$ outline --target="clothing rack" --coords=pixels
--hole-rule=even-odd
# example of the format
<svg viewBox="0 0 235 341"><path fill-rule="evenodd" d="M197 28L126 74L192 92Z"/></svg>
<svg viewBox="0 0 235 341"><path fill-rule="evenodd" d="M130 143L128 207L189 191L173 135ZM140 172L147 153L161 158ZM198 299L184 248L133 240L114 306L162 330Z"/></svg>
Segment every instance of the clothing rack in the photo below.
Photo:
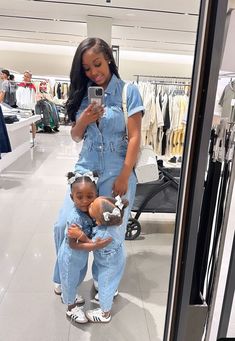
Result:
<svg viewBox="0 0 235 341"><path fill-rule="evenodd" d="M147 75L137 74L139 75L134 75L134 77L137 77L137 83L139 82L140 78L148 78L157 80L161 81L160 80L164 81L165 80L169 82L169 80L174 80L176 85L180 83L176 81L178 80L182 83L186 81L190 82L191 80L191 78L187 77L181 77L171 76L167 76ZM172 84L171 82L170 84Z"/></svg>
<svg viewBox="0 0 235 341"><path fill-rule="evenodd" d="M233 72L227 72L229 73L224 73L219 75L219 78L226 78L231 77L235 77L235 73Z"/></svg>

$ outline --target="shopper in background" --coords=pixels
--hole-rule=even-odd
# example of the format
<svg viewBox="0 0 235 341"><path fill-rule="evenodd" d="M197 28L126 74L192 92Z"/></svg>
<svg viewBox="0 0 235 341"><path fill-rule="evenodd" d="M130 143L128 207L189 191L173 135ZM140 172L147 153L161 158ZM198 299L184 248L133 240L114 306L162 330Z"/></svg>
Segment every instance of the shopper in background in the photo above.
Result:
<svg viewBox="0 0 235 341"><path fill-rule="evenodd" d="M9 77L10 85L11 101L12 104L11 105L12 108L17 108L16 99L16 91L18 87L16 82L15 81L15 76L12 74L11 73Z"/></svg>
<svg viewBox="0 0 235 341"><path fill-rule="evenodd" d="M100 196L124 196L129 202L129 207L125 211L122 225L118 228L104 226L102 238L112 237L112 242L103 249L94 251L93 274L94 284L98 283L100 309L87 311L87 318L93 322L109 322L111 318L111 310L113 298L123 274L126 260L124 243L126 228L132 205L134 200L136 187L136 178L133 170L139 149L140 141L141 121L144 109L139 91L135 85L129 84L127 91L128 133L127 135L122 103L122 94L124 83L120 78L111 49L106 42L98 38L86 38L78 47L74 57L70 74L71 83L67 105L67 110L73 123L70 136L77 142L83 140L83 146L78 160L75 166L75 171L83 174L89 171L97 171L99 178L97 185ZM66 220L72 206L69 190L54 228L56 247L60 245L63 239ZM88 103L87 90L90 85L102 86L105 91L105 109L101 106ZM119 265L118 269L111 265L117 264L117 261Z"/></svg>
<svg viewBox="0 0 235 341"><path fill-rule="evenodd" d="M36 99L36 88L34 84L32 82L32 72L27 70L28 71L24 71L23 80L23 81L18 84L18 88L16 94L17 106L21 109L25 110L23 109L30 110L33 115L35 111ZM35 122L31 124L32 137L33 141L34 141L36 133L36 127Z"/></svg>
<svg viewBox="0 0 235 341"><path fill-rule="evenodd" d="M0 92L0 103L4 103L11 106L10 91L10 84L9 79L10 73L8 70L4 69L2 71L1 69L0 77L2 81Z"/></svg>

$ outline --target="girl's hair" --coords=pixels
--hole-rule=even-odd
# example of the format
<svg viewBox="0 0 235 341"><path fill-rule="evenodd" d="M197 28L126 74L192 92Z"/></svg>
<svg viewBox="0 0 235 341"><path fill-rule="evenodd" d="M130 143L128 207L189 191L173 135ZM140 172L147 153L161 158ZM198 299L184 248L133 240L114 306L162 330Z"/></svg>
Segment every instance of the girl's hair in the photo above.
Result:
<svg viewBox="0 0 235 341"><path fill-rule="evenodd" d="M96 199L101 200L99 213L99 217L95 217L99 220L100 224L106 226L119 225L122 223L122 219L124 214L124 210L128 205L129 203L127 199L121 199L121 202L123 205L122 209L117 206L116 205L117 201L115 198L109 197L99 197ZM118 215L114 213L114 209L118 209L120 211L120 215ZM104 214L108 214L108 220L106 217L106 220Z"/></svg>
<svg viewBox="0 0 235 341"><path fill-rule="evenodd" d="M86 75L82 65L82 61L83 55L86 51L92 48L94 49L95 53L103 53L106 60L110 62L109 66L111 74L115 74L119 79L120 77L118 71L118 69L113 56L112 50L108 44L103 40L99 38L88 38L83 40L78 47L74 56L70 73L70 81L69 94L68 99L66 105L68 116L73 123L75 121L76 113L80 106L83 98L87 90L87 86L89 79Z"/></svg>
<svg viewBox="0 0 235 341"><path fill-rule="evenodd" d="M68 180L74 178L74 181L71 183L70 184L72 190L74 184L88 182L86 183L91 183L94 187L94 188L97 193L97 189L95 181L92 180L91 177L87 176L87 175L76 177L76 173L70 172L68 172L67 176Z"/></svg>

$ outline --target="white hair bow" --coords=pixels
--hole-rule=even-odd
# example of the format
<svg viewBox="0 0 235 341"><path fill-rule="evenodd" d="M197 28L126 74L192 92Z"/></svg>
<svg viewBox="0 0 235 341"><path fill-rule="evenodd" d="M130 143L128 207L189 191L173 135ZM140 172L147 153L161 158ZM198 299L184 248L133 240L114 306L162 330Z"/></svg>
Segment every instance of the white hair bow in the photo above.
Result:
<svg viewBox="0 0 235 341"><path fill-rule="evenodd" d="M120 211L117 207L115 208L114 208L112 212L104 212L103 215L105 221L110 221L110 216L116 216L121 217L121 215Z"/></svg>
<svg viewBox="0 0 235 341"><path fill-rule="evenodd" d="M117 206L121 211L124 206L124 203L123 205L122 200L120 196L119 195L115 197L116 203L115 201L115 206Z"/></svg>
<svg viewBox="0 0 235 341"><path fill-rule="evenodd" d="M95 182L93 183L97 184L98 178L99 177L95 177L92 172L88 172L83 174L78 173L74 173L76 174L72 177L68 179L68 184L72 185L76 180L76 179L80 177L84 177L85 176L90 178L92 182Z"/></svg>

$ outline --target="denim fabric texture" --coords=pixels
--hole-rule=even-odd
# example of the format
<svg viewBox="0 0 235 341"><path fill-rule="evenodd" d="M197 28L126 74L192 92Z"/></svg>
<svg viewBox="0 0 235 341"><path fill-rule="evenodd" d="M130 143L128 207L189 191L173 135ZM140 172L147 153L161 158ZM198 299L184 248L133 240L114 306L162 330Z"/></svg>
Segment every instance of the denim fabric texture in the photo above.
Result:
<svg viewBox="0 0 235 341"><path fill-rule="evenodd" d="M67 232L67 228L72 224L76 224L80 226L87 236L90 236L92 233L92 229L94 225L94 221L86 214L78 209L74 207L73 208L67 221L67 227L65 230L65 235L62 243L59 249L58 254L56 269L54 276L54 281L58 284L57 274L56 270L59 270L60 277L59 277L61 285L63 298L63 302L68 305L74 303L78 287L85 277L87 269L87 265L89 252L82 250L77 250L70 248L68 241Z"/></svg>
<svg viewBox="0 0 235 341"><path fill-rule="evenodd" d="M125 159L127 148L126 126L122 106L122 93L124 82L113 75L105 91L105 112L99 123L99 127L95 122L88 126L84 135L84 142L77 162L75 166L75 172L84 173L88 171L97 171L99 179L97 185L99 195L112 196L112 187L116 178L120 173ZM110 236L113 238L112 242L101 250L94 251L94 258L93 275L94 279L98 281L100 295L99 298L101 308L106 311L111 309L113 297L121 279L125 266L125 261L124 242L127 223L134 200L136 187L136 177L133 171L129 179L128 191L125 196L129 201L129 205L125 212L122 226L105 227L99 226L97 233L93 238L94 240L98 236L102 238ZM62 241L65 224L68 213L72 206L72 202L68 192L67 192L63 207L60 212L58 219L54 227L54 231L55 241L58 249ZM135 85L129 84L127 90L127 105L128 117L138 112L145 112L139 92ZM77 114L77 118L88 105L88 97L85 96Z"/></svg>

